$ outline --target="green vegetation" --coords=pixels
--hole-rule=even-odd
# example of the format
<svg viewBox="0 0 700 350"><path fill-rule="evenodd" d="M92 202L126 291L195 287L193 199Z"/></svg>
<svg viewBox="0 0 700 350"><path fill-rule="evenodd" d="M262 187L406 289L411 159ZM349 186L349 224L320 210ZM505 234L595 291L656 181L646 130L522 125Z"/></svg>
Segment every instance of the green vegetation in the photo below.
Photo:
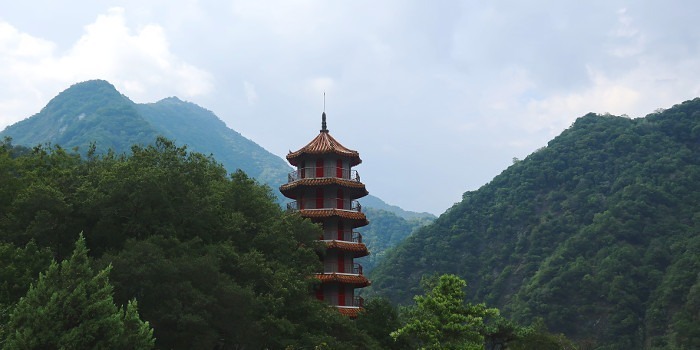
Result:
<svg viewBox="0 0 700 350"><path fill-rule="evenodd" d="M268 189L239 171L228 176L224 168L210 157L190 152L166 139L158 139L153 146L134 146L130 156L89 152L85 158L56 146L52 148L37 147L27 153L12 147L6 139L0 146L0 274L4 278L0 284L0 335L6 338L6 344L14 344L14 330L20 325L9 318L31 311L22 295L48 295L52 289L64 287L69 296L72 288L50 277L66 269L50 263L51 258L75 267L74 257L81 252L80 241L74 254L73 245L82 230L90 255L90 263L99 273L92 279L85 273L81 282L103 288L92 294L106 304L109 288L106 283L107 270L113 287L114 304L127 306L125 318L134 319L136 305L128 306L133 299L138 300L139 316L153 327L156 348L306 348L313 347L370 349L378 347L376 341L358 330L355 324L310 296L315 279L308 278L320 265L315 247L320 228L296 215L283 212ZM37 281L38 271L47 271L46 276Z"/></svg>
<svg viewBox="0 0 700 350"><path fill-rule="evenodd" d="M415 305L406 309L405 313L406 322L402 327L390 334L395 339L405 339L413 348L428 349L483 349L485 328L485 318L498 316L498 309L488 308L483 304L464 304L466 282L455 275L442 275L435 281L431 281L434 286L428 287L425 295L414 296Z"/></svg>
<svg viewBox="0 0 700 350"><path fill-rule="evenodd" d="M21 298L12 312L6 331L7 335L3 348L8 349L58 348L69 349L107 348L112 349L152 349L154 344L153 332L148 323L139 319L136 301L130 301L123 312L115 306L112 297L112 287L108 282L109 267L95 274L89 265L85 241L81 234L72 256L59 265L54 260L45 274L41 274L35 286L31 286L25 297Z"/></svg>
<svg viewBox="0 0 700 350"><path fill-rule="evenodd" d="M479 190L465 193L462 200L430 225L419 229L389 254L372 273L374 294L386 295L396 302L406 303L411 296L419 293L422 275L450 273L471 281L467 299L498 307L504 314L525 325L541 317L547 328L576 340L584 349L690 349L699 347L700 307L700 157L700 98L639 119L590 114L581 118L544 148L514 164Z"/></svg>
<svg viewBox="0 0 700 350"><path fill-rule="evenodd" d="M367 246L371 253L369 256L362 258L358 260L363 266L365 273L369 273L385 256L388 250L397 245L418 228L426 225L434 220L429 216L416 216L406 219L392 212L384 210L367 207L362 209L370 221L370 225L356 229L363 235L363 241Z"/></svg>
<svg viewBox="0 0 700 350"><path fill-rule="evenodd" d="M180 145L187 145L191 151L213 156L229 172L241 170L254 179L275 189L287 181L287 174L292 170L285 160L271 153L230 128L212 112L192 103L183 101L175 97L166 98L155 103L136 104L121 94L108 81L95 80L75 84L54 98L37 114L13 125L0 132L0 137L12 137L14 144L29 147L51 143L70 150L77 146L79 153L85 155L93 146L97 154L103 154L111 150L117 154L128 154L134 144L145 146L153 143L157 136L163 136ZM406 237L418 223L434 219L433 215L426 213L415 213L387 204L380 199L372 196L361 199L364 207L382 209L396 214L410 222L410 227L402 223L390 225L405 231L393 231L386 225L373 229L386 219L382 212L367 211L371 226L365 229L367 236L374 246L373 251L380 254L370 258L370 269L377 262L383 250L398 243L397 237ZM281 203L287 200L276 190L272 192ZM381 242L382 237L388 237L392 243Z"/></svg>

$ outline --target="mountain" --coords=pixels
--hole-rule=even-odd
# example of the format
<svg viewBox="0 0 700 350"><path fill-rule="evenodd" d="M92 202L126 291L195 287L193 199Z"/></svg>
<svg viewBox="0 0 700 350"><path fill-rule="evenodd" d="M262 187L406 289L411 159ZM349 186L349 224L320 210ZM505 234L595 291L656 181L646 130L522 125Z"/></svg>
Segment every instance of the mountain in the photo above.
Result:
<svg viewBox="0 0 700 350"><path fill-rule="evenodd" d="M193 103L183 101L175 97L165 98L155 103L137 104L117 91L114 86L104 80L93 80L73 85L54 98L38 113L29 118L8 127L0 133L0 137L11 136L13 144L31 147L46 143L56 144L68 149L76 147L84 154L94 142L98 153L103 153L110 149L118 153L130 153L131 145L151 145L160 134L189 149L206 155L210 154L230 172L240 169L260 182L269 185L280 201L286 201L276 189L287 180L287 175L292 169L285 160L269 152L251 140L230 128L212 112ZM429 221L435 218L432 214L406 211L397 206L390 205L378 198L370 195L361 200L364 208L376 208L399 215L394 220L412 222L386 226L407 229L403 232L376 230L372 224L364 229L365 239L373 246L373 252L379 256L398 241L395 237L406 237L417 224ZM368 211L370 221L386 222L386 215L377 211ZM377 258L373 257L370 264L376 263ZM391 244L381 242L385 237Z"/></svg>
<svg viewBox="0 0 700 350"><path fill-rule="evenodd" d="M73 85L53 99L38 113L29 118L7 127L0 135L12 137L14 144L32 147L44 143L58 144L67 149L78 147L83 151L87 150L92 142L96 143L99 149L106 150L110 148L119 153L128 151L133 144L150 144L159 133L157 129L140 116L136 104L120 93L109 83L99 80L94 80Z"/></svg>
<svg viewBox="0 0 700 350"><path fill-rule="evenodd" d="M283 160L230 128L210 111L191 103L182 101L174 97L164 99L156 103L146 104L136 104L117 91L114 86L104 80L94 80L76 84L65 90L53 99L38 113L3 130L0 136L10 136L17 145L32 146L49 142L70 149L77 147L84 153L94 141L99 154L111 149L118 153L128 153L133 144L145 145L153 143L158 135L162 135L180 144L186 144L191 150L206 154L211 154L231 172L240 169L263 183L276 186L286 179L286 175L291 169Z"/></svg>
<svg viewBox="0 0 700 350"><path fill-rule="evenodd" d="M373 284L371 293L385 295L398 302L407 303L414 294L420 294L420 278L437 273L454 273L467 280L469 299L500 308L506 316L527 324L541 317L550 330L563 333L588 349L700 349L700 188L700 99L694 99L639 119L591 114L583 116L546 146L514 164L478 190L464 193L463 199L428 226L420 228L387 255L372 273Z"/></svg>
<svg viewBox="0 0 700 350"><path fill-rule="evenodd" d="M386 255L391 248L397 245L417 229L430 223L436 218L430 214L424 213L406 212L399 208L408 218L401 216L395 212L385 210L374 207L365 207L372 204L363 204L363 211L370 220L370 225L355 229L362 234L363 241L367 246L371 253L369 256L358 259L357 261L362 264L364 273L370 273L375 267Z"/></svg>
<svg viewBox="0 0 700 350"><path fill-rule="evenodd" d="M388 204L382 200L377 197L371 195L361 199L363 206L370 207L376 209L381 210L392 213L406 220L414 220L421 221L425 220L430 221L434 220L436 216L430 213L424 212L417 212L407 211L397 206Z"/></svg>
<svg viewBox="0 0 700 350"><path fill-rule="evenodd" d="M170 97L154 103L144 104L137 104L137 109L143 118L152 125L164 136L175 141L179 144L186 144L191 150L206 154L211 154L230 171L235 171L234 166L241 169L261 182L277 186L287 179L287 174L292 170L285 161L269 152L252 141L244 137L239 133L227 127L224 122L210 111L192 103L182 101L176 97Z"/></svg>

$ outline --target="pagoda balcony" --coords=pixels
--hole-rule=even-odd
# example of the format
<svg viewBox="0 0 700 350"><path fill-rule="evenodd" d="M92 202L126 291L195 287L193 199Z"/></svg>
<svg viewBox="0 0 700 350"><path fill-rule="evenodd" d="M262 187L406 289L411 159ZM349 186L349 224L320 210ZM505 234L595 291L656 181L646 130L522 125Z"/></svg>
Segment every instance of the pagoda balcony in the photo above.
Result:
<svg viewBox="0 0 700 350"><path fill-rule="evenodd" d="M363 308L364 306L364 299L361 297L358 296L353 298L353 305L354 307L358 307Z"/></svg>
<svg viewBox="0 0 700 350"><path fill-rule="evenodd" d="M363 268L361 264L357 263L347 264L339 266L335 263L326 263L323 274L329 274L333 273L342 274L346 274L363 275Z"/></svg>
<svg viewBox="0 0 700 350"><path fill-rule="evenodd" d="M353 170L346 168L341 168L330 166L328 167L305 167L295 171L290 172L288 175L288 183L290 183L302 179L323 178L327 178L331 177L344 179L353 181L360 182L360 176L357 170Z"/></svg>
<svg viewBox="0 0 700 350"><path fill-rule="evenodd" d="M356 231L345 230L342 234L338 233L334 231L325 231L322 237L328 237L323 241L331 241L335 240L339 241L357 243L362 243L362 234Z"/></svg>
<svg viewBox="0 0 700 350"><path fill-rule="evenodd" d="M351 201L341 198L330 198L320 199L312 198L299 201L299 200L287 203L287 210L291 211L304 210L325 210L334 209L352 211L362 213L362 205L357 201ZM320 203L321 200L324 203Z"/></svg>
<svg viewBox="0 0 700 350"><path fill-rule="evenodd" d="M352 242L357 243L362 243L362 234L358 232L354 231L352 233Z"/></svg>
<svg viewBox="0 0 700 350"><path fill-rule="evenodd" d="M340 305L338 296L334 295L328 297L324 299L327 303L336 307L348 307L363 308L364 306L364 300L362 297L356 296L352 298L351 303L350 305Z"/></svg>

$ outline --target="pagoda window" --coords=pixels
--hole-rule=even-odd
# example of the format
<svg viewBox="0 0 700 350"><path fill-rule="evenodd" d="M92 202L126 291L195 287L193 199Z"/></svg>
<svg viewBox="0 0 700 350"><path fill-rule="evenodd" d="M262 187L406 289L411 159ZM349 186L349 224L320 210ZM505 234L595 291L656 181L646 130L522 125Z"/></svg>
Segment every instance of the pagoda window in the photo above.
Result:
<svg viewBox="0 0 700 350"><path fill-rule="evenodd" d="M344 229L343 222L341 221L338 222L337 235L337 239L340 240L344 240Z"/></svg>
<svg viewBox="0 0 700 350"><path fill-rule="evenodd" d="M324 177L324 160L321 158L320 158L316 160L316 171L315 169L316 174L315 174L317 178Z"/></svg>
<svg viewBox="0 0 700 350"><path fill-rule="evenodd" d="M346 304L345 287L342 285L340 285L338 289L338 306L345 306Z"/></svg>
<svg viewBox="0 0 700 350"><path fill-rule="evenodd" d="M343 191L342 189L338 189L337 191L336 204L337 209L344 209L344 202Z"/></svg>
<svg viewBox="0 0 700 350"><path fill-rule="evenodd" d="M340 273L345 273L345 258L344 254L340 253L337 256L337 272Z"/></svg>
<svg viewBox="0 0 700 350"><path fill-rule="evenodd" d="M305 178L306 172L306 161L304 160L302 160L300 164L300 178Z"/></svg>
<svg viewBox="0 0 700 350"><path fill-rule="evenodd" d="M319 188L317 189L316 190L316 209L320 209L324 207L324 193L323 188Z"/></svg>
<svg viewBox="0 0 700 350"><path fill-rule="evenodd" d="M345 178L345 176L343 176L343 164L342 159L337 159L336 170L336 177L341 178Z"/></svg>

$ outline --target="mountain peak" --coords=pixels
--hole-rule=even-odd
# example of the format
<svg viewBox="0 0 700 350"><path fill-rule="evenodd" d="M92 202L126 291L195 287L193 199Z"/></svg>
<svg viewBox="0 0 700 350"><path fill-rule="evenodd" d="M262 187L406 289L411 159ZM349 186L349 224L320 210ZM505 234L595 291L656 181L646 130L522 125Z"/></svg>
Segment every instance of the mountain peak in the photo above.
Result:
<svg viewBox="0 0 700 350"><path fill-rule="evenodd" d="M29 118L7 127L0 135L11 136L17 144L31 146L48 142L61 145L65 148L79 147L84 150L90 143L95 142L98 148L102 150L112 149L118 152L126 152L132 144L144 144L152 141L157 134L150 124L139 115L133 102L121 93L110 83L104 80L90 80L74 84L54 97L40 112Z"/></svg>

